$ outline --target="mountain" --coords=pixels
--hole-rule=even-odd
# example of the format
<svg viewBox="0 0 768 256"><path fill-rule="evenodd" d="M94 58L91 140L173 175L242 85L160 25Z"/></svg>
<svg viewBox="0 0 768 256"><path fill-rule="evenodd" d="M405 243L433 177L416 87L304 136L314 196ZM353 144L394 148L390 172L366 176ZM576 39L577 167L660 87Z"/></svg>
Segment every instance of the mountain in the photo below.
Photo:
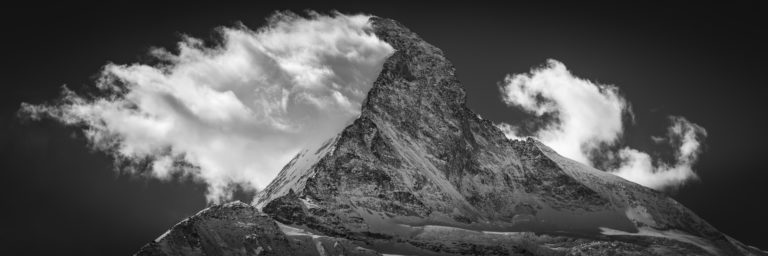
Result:
<svg viewBox="0 0 768 256"><path fill-rule="evenodd" d="M363 104L360 117L334 138L301 152L283 168L275 180L262 191L252 206L238 202L210 207L176 225L165 234L143 247L137 255L512 255L767 255L764 251L746 246L723 234L681 204L663 194L558 155L555 151L532 139L521 141L507 139L499 129L467 108L465 91L455 76L455 69L439 49L429 44L396 21L373 17L373 33L397 50L388 58Z"/></svg>

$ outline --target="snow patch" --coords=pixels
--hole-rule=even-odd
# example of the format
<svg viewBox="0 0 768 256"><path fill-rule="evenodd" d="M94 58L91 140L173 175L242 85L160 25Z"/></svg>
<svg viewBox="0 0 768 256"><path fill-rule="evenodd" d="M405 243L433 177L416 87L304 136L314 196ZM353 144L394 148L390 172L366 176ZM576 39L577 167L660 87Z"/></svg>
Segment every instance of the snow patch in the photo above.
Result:
<svg viewBox="0 0 768 256"><path fill-rule="evenodd" d="M522 232L507 232L489 231L482 231L483 234L494 235L502 235L507 236L520 235L524 233Z"/></svg>
<svg viewBox="0 0 768 256"><path fill-rule="evenodd" d="M626 210L626 215L630 220L644 224L652 227L657 225L657 224L653 217L645 207L641 205L636 205L638 206L631 207Z"/></svg>
<svg viewBox="0 0 768 256"><path fill-rule="evenodd" d="M320 241L313 238L314 242L315 242L315 246L319 255L322 256L326 256L325 250Z"/></svg>
<svg viewBox="0 0 768 256"><path fill-rule="evenodd" d="M170 233L172 229L169 229L154 240L155 242L159 242L165 237L170 234Z"/></svg>
<svg viewBox="0 0 768 256"><path fill-rule="evenodd" d="M303 189L306 176L314 176L312 169L314 165L327 155L333 154L336 148L336 144L341 134L309 147L299 152L295 158L289 162L268 187L260 195L255 206L259 209L263 209L264 205L273 199L285 195L291 189L297 192Z"/></svg>
<svg viewBox="0 0 768 256"><path fill-rule="evenodd" d="M326 237L328 236L317 235L303 229L298 228L286 225L279 222L276 222L278 226L281 230L286 236L310 236L314 240L321 237Z"/></svg>
<svg viewBox="0 0 768 256"><path fill-rule="evenodd" d="M299 198L299 199L303 204L306 208L310 209L315 208L319 208L319 206L317 204L313 203L311 199L307 198Z"/></svg>
<svg viewBox="0 0 768 256"><path fill-rule="evenodd" d="M639 227L637 233L632 233L608 228L600 227L602 235L613 236L619 235L628 236L645 236L666 238L695 245L715 255L719 255L718 250L706 240L702 238L688 234L682 231L674 230L669 230L663 231L645 227Z"/></svg>

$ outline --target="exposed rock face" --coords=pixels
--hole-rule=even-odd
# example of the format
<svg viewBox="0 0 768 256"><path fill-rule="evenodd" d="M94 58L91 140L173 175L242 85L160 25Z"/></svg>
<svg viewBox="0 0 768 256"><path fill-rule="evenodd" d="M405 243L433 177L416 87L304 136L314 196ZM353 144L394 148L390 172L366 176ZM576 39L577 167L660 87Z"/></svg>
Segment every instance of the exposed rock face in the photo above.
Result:
<svg viewBox="0 0 768 256"><path fill-rule="evenodd" d="M268 216L260 212L250 205L238 202L215 206L206 209L174 226L171 230L154 241L144 246L137 255L158 255L162 254L175 255L275 255L280 251L284 251L290 248L287 237L280 230L275 222Z"/></svg>
<svg viewBox="0 0 768 256"><path fill-rule="evenodd" d="M229 255L305 254L330 255L402 254L409 255L615 255L759 255L764 252L743 245L722 234L682 205L660 193L562 157L546 146L534 140L510 141L490 121L484 120L467 108L465 92L454 74L454 68L441 51L393 20L372 18L374 33L397 50L387 59L363 106L360 117L335 137L314 148L303 151L292 160L259 196L255 204L267 217L252 207L236 204L213 207L177 225L169 233L143 248L141 255L177 255L184 254Z"/></svg>
<svg viewBox="0 0 768 256"><path fill-rule="evenodd" d="M380 255L374 251L360 247L342 238L336 238L313 234L298 228L289 227L276 222L270 217L252 206L238 201L222 205L213 206L179 223L166 233L143 247L136 255L308 255Z"/></svg>

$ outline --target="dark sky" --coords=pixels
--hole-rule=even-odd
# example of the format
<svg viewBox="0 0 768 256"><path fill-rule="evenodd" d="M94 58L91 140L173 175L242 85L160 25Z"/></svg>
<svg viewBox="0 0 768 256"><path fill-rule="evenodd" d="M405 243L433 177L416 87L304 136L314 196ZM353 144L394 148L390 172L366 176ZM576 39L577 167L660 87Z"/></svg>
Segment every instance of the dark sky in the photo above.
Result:
<svg viewBox="0 0 768 256"><path fill-rule="evenodd" d="M768 138L765 133L766 67L766 20L768 9L758 1L738 3L728 0L729 5L667 4L620 5L605 3L557 5L514 4L491 6L475 0L471 6L437 4L419 5L381 1L377 3L267 4L258 0L248 4L167 5L128 3L118 4L54 6L36 5L2 9L2 92L0 96L0 136L3 206L0 250L24 250L28 254L129 255L183 218L205 207L204 186L190 182L162 182L116 173L109 156L90 150L78 130L49 122L21 122L15 115L21 102L39 103L56 98L63 83L76 90L88 85L106 62L129 63L144 60L150 46L174 47L181 33L207 39L215 38L214 28L239 22L256 29L274 10L339 10L346 13L364 12L398 20L447 53L468 93L470 107L488 119L516 123L522 116L501 102L497 84L506 74L526 72L551 57L564 63L576 76L618 86L632 104L638 123L628 130L627 142L642 148L650 136L663 134L667 115L680 115L706 128L709 134L701 161L695 166L700 178L670 195L725 233L745 243L768 249L765 233L768 223L765 213L768 175L764 166Z"/></svg>

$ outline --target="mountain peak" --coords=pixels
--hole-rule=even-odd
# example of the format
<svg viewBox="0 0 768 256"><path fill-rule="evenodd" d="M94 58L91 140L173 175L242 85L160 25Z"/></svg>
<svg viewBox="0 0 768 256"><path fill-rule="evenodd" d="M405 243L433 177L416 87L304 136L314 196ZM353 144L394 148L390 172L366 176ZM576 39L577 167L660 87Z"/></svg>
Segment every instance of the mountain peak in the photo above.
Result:
<svg viewBox="0 0 768 256"><path fill-rule="evenodd" d="M382 70L369 93L363 105L362 115L378 113L384 113L393 116L419 108L427 108L433 112L439 112L459 108L463 108L466 101L466 93L454 75L454 67L444 56L441 50L425 41L398 22L393 20L374 17L371 20L376 35L382 40L390 44L396 51L384 62Z"/></svg>
<svg viewBox="0 0 768 256"><path fill-rule="evenodd" d="M431 45L395 20L372 17L373 32L396 50L385 62L362 107L361 115L338 135L315 147L302 151L281 170L276 179L259 194L253 209L260 209L270 217L286 237L272 231L268 237L287 240L288 250L306 250L306 243L315 243L315 254L323 255L332 250L349 255L405 254L410 255L533 255L618 254L637 255L682 254L746 255L759 253L728 238L680 204L662 194L563 157L534 139L520 141L507 139L499 129L466 107L466 93L454 73L454 69L441 50ZM158 252L173 254L171 249L161 246ZM271 244L270 240L259 240L262 247ZM240 222L251 225L246 215ZM162 238L154 244L161 244L168 239Z"/></svg>

